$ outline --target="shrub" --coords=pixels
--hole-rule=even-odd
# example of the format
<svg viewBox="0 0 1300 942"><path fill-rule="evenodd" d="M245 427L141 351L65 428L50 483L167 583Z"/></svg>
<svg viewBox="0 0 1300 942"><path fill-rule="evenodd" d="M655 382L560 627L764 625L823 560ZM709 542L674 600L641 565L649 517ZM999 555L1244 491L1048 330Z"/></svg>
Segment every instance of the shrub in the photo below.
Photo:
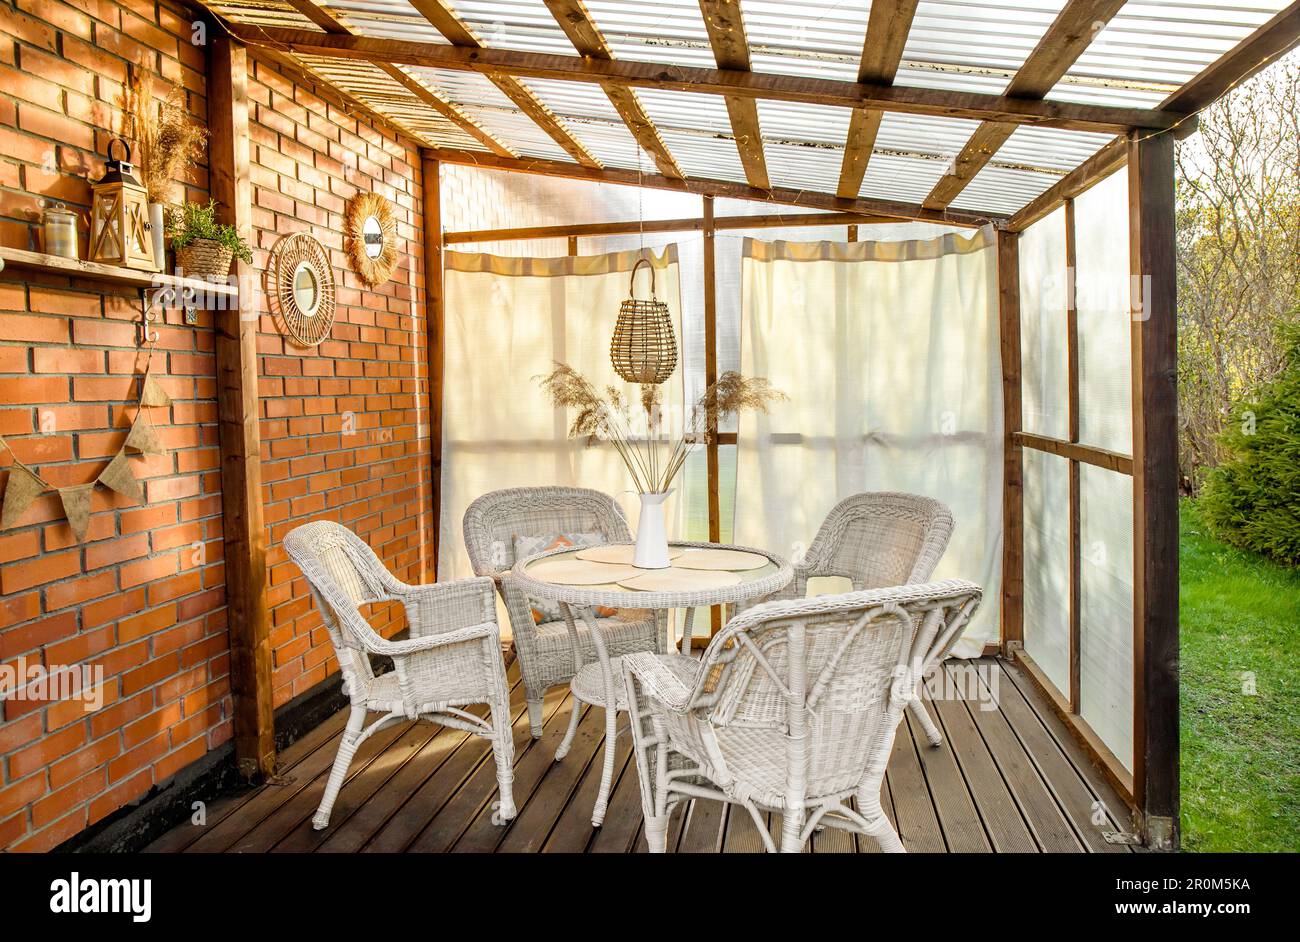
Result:
<svg viewBox="0 0 1300 942"><path fill-rule="evenodd" d="M1237 407L1219 441L1229 458L1209 474L1201 503L1207 521L1219 538L1293 566L1300 566L1300 325L1293 325L1285 330L1286 366L1261 389L1253 400Z"/></svg>
<svg viewBox="0 0 1300 942"><path fill-rule="evenodd" d="M186 203L168 208L167 229L172 239L173 249L179 251L199 239L215 241L230 249L235 257L247 263L252 263L252 251L234 227L217 223L215 217L215 200L206 204Z"/></svg>

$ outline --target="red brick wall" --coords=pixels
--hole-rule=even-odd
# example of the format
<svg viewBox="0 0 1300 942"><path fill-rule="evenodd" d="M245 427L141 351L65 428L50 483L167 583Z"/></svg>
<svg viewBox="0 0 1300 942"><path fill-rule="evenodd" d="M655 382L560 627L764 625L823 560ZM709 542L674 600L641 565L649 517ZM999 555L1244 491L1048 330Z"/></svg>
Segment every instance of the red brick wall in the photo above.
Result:
<svg viewBox="0 0 1300 942"><path fill-rule="evenodd" d="M53 494L40 497L17 527L0 532L0 664L91 665L104 668L104 705L89 715L79 701L4 700L0 717L0 849L48 850L132 801L230 738L229 647L226 633L211 318L189 327L169 311L154 360L175 405L153 413L169 455L131 459L147 494L142 506L97 488L89 537L76 545ZM251 55L250 108L258 266L279 234L307 228L331 249L338 286L338 315L331 337L315 351L289 346L269 315L261 321L262 435L277 706L308 689L336 668L298 569L284 558L279 540L295 524L322 517L341 520L363 535L402 579L431 579L432 563L421 550L429 531L427 393L418 377L424 373L418 152L414 144L349 113L340 102ZM204 55L189 43L191 15L172 0L0 0L0 245L37 249L30 227L44 197L89 207L89 178L98 178L129 61L184 85L192 111L205 113ZM53 486L93 480L118 447L135 409L139 302L131 293L12 270L0 272L0 435ZM344 200L358 188L375 189L394 200L408 249L392 281L377 291L363 291L343 257L340 230ZM383 611L373 621L387 635L402 629L401 612ZM185 182L189 199L207 199L205 168ZM10 455L0 448L0 481Z"/></svg>
<svg viewBox="0 0 1300 942"><path fill-rule="evenodd" d="M311 688L337 668L329 642L300 572L280 548L284 533L303 522L324 518L341 521L363 537L400 579L416 582L432 579L433 561L425 551L431 533L427 399L424 315L417 274L423 249L418 146L295 83L275 63L254 57L249 85L254 222L257 229L256 263L260 269L275 242L286 234L306 230L320 239L332 256L336 277L337 314L331 336L316 349L302 349L286 337L270 314L263 313L260 338L263 477L266 495L265 516L270 535L269 570L275 700L277 706ZM359 191L375 190L395 204L401 260L391 279L376 290L366 288L346 261L341 230L345 201ZM404 627L400 606L372 613L373 626L388 636Z"/></svg>

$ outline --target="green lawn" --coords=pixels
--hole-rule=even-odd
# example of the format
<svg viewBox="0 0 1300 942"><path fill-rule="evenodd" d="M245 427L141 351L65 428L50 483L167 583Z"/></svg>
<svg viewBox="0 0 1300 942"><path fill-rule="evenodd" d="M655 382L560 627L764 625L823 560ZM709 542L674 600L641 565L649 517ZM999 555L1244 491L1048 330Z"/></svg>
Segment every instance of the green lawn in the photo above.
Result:
<svg viewBox="0 0 1300 942"><path fill-rule="evenodd" d="M1180 564L1181 598L1181 785L1183 848L1190 851L1300 851L1300 571L1288 570L1258 556L1229 547L1210 536L1192 503L1185 502L1182 509ZM1254 693L1246 690L1253 673Z"/></svg>

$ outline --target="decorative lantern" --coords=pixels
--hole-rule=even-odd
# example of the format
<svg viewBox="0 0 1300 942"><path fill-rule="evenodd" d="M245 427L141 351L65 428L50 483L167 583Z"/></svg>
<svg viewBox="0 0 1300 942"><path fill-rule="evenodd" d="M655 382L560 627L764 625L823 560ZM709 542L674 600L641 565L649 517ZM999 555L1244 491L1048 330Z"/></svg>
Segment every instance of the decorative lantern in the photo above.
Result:
<svg viewBox="0 0 1300 942"><path fill-rule="evenodd" d="M105 176L92 186L94 197L91 223L89 260L150 271L158 271L154 255L146 191L134 175L130 146L120 138L110 141ZM120 145L125 152L125 159L114 159L114 145Z"/></svg>
<svg viewBox="0 0 1300 942"><path fill-rule="evenodd" d="M670 313L667 305L659 300L655 292L654 267L643 257L633 267L628 299L621 304L610 348L610 358L616 373L626 382L647 385L662 384L672 373L677 363L677 350ZM651 268L651 300L639 300L635 298L635 278L637 270L644 264Z"/></svg>

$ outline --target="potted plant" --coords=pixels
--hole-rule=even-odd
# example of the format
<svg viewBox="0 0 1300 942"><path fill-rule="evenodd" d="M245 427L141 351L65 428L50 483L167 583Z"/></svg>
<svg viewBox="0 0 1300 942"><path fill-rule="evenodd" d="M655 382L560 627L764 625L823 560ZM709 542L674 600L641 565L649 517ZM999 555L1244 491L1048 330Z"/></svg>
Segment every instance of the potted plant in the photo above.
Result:
<svg viewBox="0 0 1300 942"><path fill-rule="evenodd" d="M681 432L675 435L664 428L659 385L642 385L639 409L617 387L607 385L603 394L571 366L557 362L553 371L539 381L555 407L577 410L569 430L570 437L586 437L588 446L604 440L610 443L623 461L639 493L641 505L633 564L640 568L666 568L669 563L663 504L672 491L672 484L695 446L715 436L722 418L747 410L766 412L773 401L787 398L762 378L747 378L731 370L705 389L692 408Z"/></svg>
<svg viewBox="0 0 1300 942"><path fill-rule="evenodd" d="M202 156L208 130L185 108L185 93L181 86L175 84L160 104L152 94L152 78L142 67L131 68L121 101L125 117L124 135L135 141L135 171L147 194L150 223L155 261L159 270L165 269L164 208L169 201L177 183Z"/></svg>
<svg viewBox="0 0 1300 942"><path fill-rule="evenodd" d="M207 204L187 203L169 208L167 226L176 255L177 267L181 274L192 277L225 278L235 257L245 262L252 262L252 251L233 226L219 224L215 218L215 201L211 200Z"/></svg>

